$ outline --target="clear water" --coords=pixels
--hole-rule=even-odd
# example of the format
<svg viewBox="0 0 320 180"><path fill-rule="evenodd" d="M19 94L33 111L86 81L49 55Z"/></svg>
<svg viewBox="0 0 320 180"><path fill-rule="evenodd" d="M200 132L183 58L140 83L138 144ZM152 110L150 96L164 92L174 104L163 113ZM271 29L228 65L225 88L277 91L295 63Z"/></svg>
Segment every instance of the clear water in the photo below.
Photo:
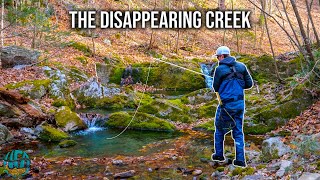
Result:
<svg viewBox="0 0 320 180"><path fill-rule="evenodd" d="M122 135L116 138L111 140L107 139L118 134L121 130L112 129L104 128L106 129L94 130L88 130L80 132L73 134L71 139L76 141L78 144L75 146L67 148L61 148L56 144L40 144L37 151L36 150L38 156L53 157L79 157L77 156L86 157L105 157L117 155L143 155L151 153L155 151L160 151L167 148L172 148L170 143L164 142L169 139L173 139L182 135L182 133L176 132L163 132L145 131L129 130L125 131ZM141 152L140 150L146 145L152 143L161 143L163 140L163 145L159 148L151 150L148 152Z"/></svg>

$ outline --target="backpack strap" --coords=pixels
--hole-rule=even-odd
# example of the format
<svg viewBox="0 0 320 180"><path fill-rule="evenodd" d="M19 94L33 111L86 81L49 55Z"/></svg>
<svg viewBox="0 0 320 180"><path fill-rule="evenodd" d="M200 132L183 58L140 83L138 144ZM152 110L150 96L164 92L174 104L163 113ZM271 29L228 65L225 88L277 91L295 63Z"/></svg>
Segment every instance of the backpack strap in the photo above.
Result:
<svg viewBox="0 0 320 180"><path fill-rule="evenodd" d="M229 66L231 71L231 72L226 75L226 76L222 78L223 80L221 81L228 79L236 78L239 79L243 80L244 78L244 77L241 73L237 72L235 66Z"/></svg>

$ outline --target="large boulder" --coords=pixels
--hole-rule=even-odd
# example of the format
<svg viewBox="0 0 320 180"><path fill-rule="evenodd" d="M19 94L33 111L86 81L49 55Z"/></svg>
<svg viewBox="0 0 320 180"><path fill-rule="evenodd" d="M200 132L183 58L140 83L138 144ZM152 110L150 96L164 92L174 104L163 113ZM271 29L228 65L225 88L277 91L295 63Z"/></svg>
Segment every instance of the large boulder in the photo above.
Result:
<svg viewBox="0 0 320 180"><path fill-rule="evenodd" d="M149 130L158 130L171 131L175 130L175 126L169 122L165 120L155 117L145 113L137 112L134 118L129 127L130 129ZM133 112L117 112L110 114L109 119L106 121L105 125L109 127L119 128L123 128L127 126L129 124L133 117Z"/></svg>
<svg viewBox="0 0 320 180"><path fill-rule="evenodd" d="M7 128L7 127L1 124L0 125L0 144L2 144L7 141L8 141L13 138L12 134L10 132Z"/></svg>
<svg viewBox="0 0 320 180"><path fill-rule="evenodd" d="M68 134L59 129L57 129L51 126L47 125L43 125L42 127L41 125L42 130L39 137L41 140L49 142L58 142L64 139L68 138Z"/></svg>
<svg viewBox="0 0 320 180"><path fill-rule="evenodd" d="M197 90L185 95L181 98L182 102L186 104L190 104L194 105L197 104L206 103L215 99L216 99L216 95L213 91L208 88L204 88L206 89L201 89Z"/></svg>
<svg viewBox="0 0 320 180"><path fill-rule="evenodd" d="M264 161L269 161L272 159L276 159L280 157L289 152L290 152L290 148L283 143L280 137L274 137L267 139L263 141L262 146L262 150L261 159Z"/></svg>
<svg viewBox="0 0 320 180"><path fill-rule="evenodd" d="M56 123L59 127L64 128L65 131L70 131L79 130L87 128L87 126L75 112L72 112L70 108L66 106L62 106L61 109L60 107L55 115L55 117Z"/></svg>
<svg viewBox="0 0 320 180"><path fill-rule="evenodd" d="M76 98L79 103L84 105L88 107L98 108L111 109L122 109L127 103L128 98L127 95L123 94L119 88L115 86L105 86L98 82L97 82L95 78L92 78L78 89L73 92L74 97Z"/></svg>
<svg viewBox="0 0 320 180"><path fill-rule="evenodd" d="M40 55L40 52L38 51L26 49L27 48L16 46L9 46L2 48L1 59L3 68L11 68L17 65L26 65L30 64L35 63L37 62Z"/></svg>
<svg viewBox="0 0 320 180"><path fill-rule="evenodd" d="M300 178L298 179L301 180L320 180L320 174L318 173L316 173L304 172Z"/></svg>
<svg viewBox="0 0 320 180"><path fill-rule="evenodd" d="M12 127L32 127L39 124L44 121L48 118L36 104L28 98L25 97L18 92L17 91L2 89L4 88L0 88L0 120L4 125Z"/></svg>
<svg viewBox="0 0 320 180"><path fill-rule="evenodd" d="M139 112L142 112L154 115L159 118L168 119L172 121L177 121L189 123L195 120L195 117L190 116L189 111L190 113L190 108L183 104L179 99L175 100L157 99L156 99L147 104L144 105L139 108Z"/></svg>

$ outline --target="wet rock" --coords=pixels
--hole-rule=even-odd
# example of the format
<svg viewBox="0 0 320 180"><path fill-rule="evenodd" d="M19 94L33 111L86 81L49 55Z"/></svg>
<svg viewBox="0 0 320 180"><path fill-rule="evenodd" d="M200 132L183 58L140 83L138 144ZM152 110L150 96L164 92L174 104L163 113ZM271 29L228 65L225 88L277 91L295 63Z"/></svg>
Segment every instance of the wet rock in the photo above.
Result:
<svg viewBox="0 0 320 180"><path fill-rule="evenodd" d="M207 163L211 162L210 161L209 159L205 158L200 158L200 162Z"/></svg>
<svg viewBox="0 0 320 180"><path fill-rule="evenodd" d="M87 128L87 126L86 125L76 113L71 111L69 107L65 106L62 106L57 112L55 115L55 119L58 126L62 128L64 128L65 131L70 131L79 130Z"/></svg>
<svg viewBox="0 0 320 180"><path fill-rule="evenodd" d="M30 50L23 47L15 46L8 46L1 49L1 57L2 67L5 68L11 68L17 65L27 65L38 62L38 59L40 55L40 52L35 50Z"/></svg>
<svg viewBox="0 0 320 180"><path fill-rule="evenodd" d="M13 137L10 131L9 131L7 127L1 124L0 125L0 144L2 144L7 141L11 140Z"/></svg>
<svg viewBox="0 0 320 180"><path fill-rule="evenodd" d="M118 166L123 166L124 164L125 163L121 160L113 160L112 163L113 165Z"/></svg>
<svg viewBox="0 0 320 180"><path fill-rule="evenodd" d="M65 140L59 143L59 145L60 148L65 148L74 146L78 143L76 141L72 140Z"/></svg>
<svg viewBox="0 0 320 180"><path fill-rule="evenodd" d="M118 173L114 175L114 177L115 179L120 178L129 178L134 176L135 175L135 171L133 170L129 170L129 171Z"/></svg>
<svg viewBox="0 0 320 180"><path fill-rule="evenodd" d="M54 142L58 142L64 139L68 138L68 134L67 134L61 130L57 129L47 125L43 125L45 126L42 126L43 131L40 134L39 138L42 140L50 142L52 141Z"/></svg>
<svg viewBox="0 0 320 180"><path fill-rule="evenodd" d="M192 174L192 175L197 176L201 175L202 174L202 170L197 170L197 169L193 171Z"/></svg>
<svg viewBox="0 0 320 180"><path fill-rule="evenodd" d="M290 152L290 148L287 146L283 144L280 137L273 137L263 141L262 146L262 158L264 161L268 161L272 159L276 159L280 157L289 152Z"/></svg>
<svg viewBox="0 0 320 180"><path fill-rule="evenodd" d="M316 173L304 172L300 178L298 179L301 180L319 180L320 178L320 174L318 173Z"/></svg>
<svg viewBox="0 0 320 180"><path fill-rule="evenodd" d="M30 149L25 151L27 154L30 154L34 152L34 151Z"/></svg>
<svg viewBox="0 0 320 180"><path fill-rule="evenodd" d="M171 158L172 160L176 160L178 157L175 155L174 154Z"/></svg>
<svg viewBox="0 0 320 180"><path fill-rule="evenodd" d="M292 168L292 162L287 160L282 160L281 162L280 169L276 172L276 176L281 178L282 177Z"/></svg>
<svg viewBox="0 0 320 180"><path fill-rule="evenodd" d="M266 178L264 176L260 175L247 175L249 176L245 176L242 180L263 180Z"/></svg>

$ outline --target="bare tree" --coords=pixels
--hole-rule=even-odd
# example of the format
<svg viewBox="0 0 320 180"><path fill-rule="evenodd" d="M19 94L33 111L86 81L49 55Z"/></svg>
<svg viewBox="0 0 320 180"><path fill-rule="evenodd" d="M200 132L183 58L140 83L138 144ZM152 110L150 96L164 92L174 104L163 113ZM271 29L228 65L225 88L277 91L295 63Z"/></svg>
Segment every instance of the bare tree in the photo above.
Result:
<svg viewBox="0 0 320 180"><path fill-rule="evenodd" d="M307 38L303 25L301 18L296 5L295 0L290 0L291 4L293 8L294 13L299 25L300 31L304 41L308 55L311 60L314 61L314 56L313 56L310 43Z"/></svg>
<svg viewBox="0 0 320 180"><path fill-rule="evenodd" d="M277 62L276 60L274 51L271 38L270 35L268 26L267 21L267 19L264 11L263 14L265 21L265 26L269 41L272 54L274 60L275 72L278 79L281 84L283 82L279 74L279 72ZM261 4L263 10L264 9L266 8L262 6L266 5L263 2L263 0L261 0Z"/></svg>
<svg viewBox="0 0 320 180"><path fill-rule="evenodd" d="M313 0L311 0L310 7L308 4L308 0L305 0L306 5L309 19L311 23L314 33L317 43L317 47L320 47L320 42L318 34L314 23L312 17L311 11Z"/></svg>

